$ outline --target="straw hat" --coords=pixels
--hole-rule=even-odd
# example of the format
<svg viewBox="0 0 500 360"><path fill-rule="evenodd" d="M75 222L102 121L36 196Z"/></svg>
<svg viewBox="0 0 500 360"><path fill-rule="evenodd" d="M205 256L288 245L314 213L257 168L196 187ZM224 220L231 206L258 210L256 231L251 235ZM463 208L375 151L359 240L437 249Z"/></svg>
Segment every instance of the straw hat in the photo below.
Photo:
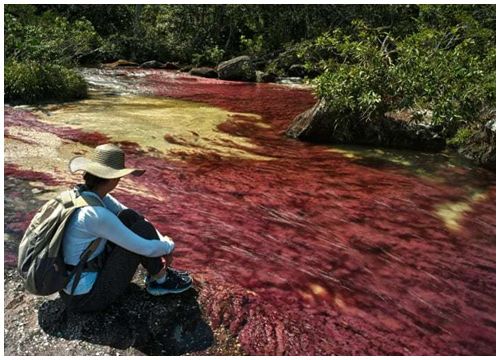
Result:
<svg viewBox="0 0 500 360"><path fill-rule="evenodd" d="M96 147L89 158L82 156L77 156L71 159L69 163L69 169L72 174L78 171L84 171L104 179L113 179L122 177L131 174L135 176L139 176L143 174L145 170L130 168L125 168L125 154L118 146L111 144L104 144Z"/></svg>

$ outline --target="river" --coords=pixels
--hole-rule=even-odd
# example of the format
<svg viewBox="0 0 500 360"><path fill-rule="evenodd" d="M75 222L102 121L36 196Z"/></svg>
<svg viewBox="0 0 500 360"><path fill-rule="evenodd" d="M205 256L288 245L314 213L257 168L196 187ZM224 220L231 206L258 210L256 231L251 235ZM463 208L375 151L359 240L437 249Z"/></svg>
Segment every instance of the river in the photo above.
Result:
<svg viewBox="0 0 500 360"><path fill-rule="evenodd" d="M213 326L224 325L236 335L243 349L250 354L425 355L494 354L496 318L495 175L446 153L437 154L356 147L340 147L303 143L283 136L292 119L316 102L307 87L221 81L161 70L88 70L82 71L92 87L91 97L84 101L31 108L5 107L5 175L41 182L47 186L64 187L81 180L67 172L67 162L73 155L84 154L97 144L110 141L120 144L127 153L127 164L147 169L144 177L124 179L114 193L123 203L144 213L148 219L177 242L175 266L192 271L198 284L212 293L203 306ZM10 230L22 230L32 212L17 222ZM6 250L6 261L16 255Z"/></svg>

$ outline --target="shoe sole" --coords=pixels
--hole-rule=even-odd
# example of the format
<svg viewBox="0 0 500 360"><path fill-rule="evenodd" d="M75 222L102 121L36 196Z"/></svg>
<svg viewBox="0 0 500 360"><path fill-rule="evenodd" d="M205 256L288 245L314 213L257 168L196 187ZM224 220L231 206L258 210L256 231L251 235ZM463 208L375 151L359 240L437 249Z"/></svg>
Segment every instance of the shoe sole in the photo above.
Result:
<svg viewBox="0 0 500 360"><path fill-rule="evenodd" d="M192 277L191 277L190 273L186 272L178 272L178 274L182 277L189 278L191 282L192 281ZM151 277L150 275L146 275L144 278L144 282L146 285L151 281L150 278Z"/></svg>
<svg viewBox="0 0 500 360"><path fill-rule="evenodd" d="M156 296L160 296L168 294L178 294L183 292L191 288L193 284L189 284L187 287L178 289L146 289L147 292L151 295Z"/></svg>

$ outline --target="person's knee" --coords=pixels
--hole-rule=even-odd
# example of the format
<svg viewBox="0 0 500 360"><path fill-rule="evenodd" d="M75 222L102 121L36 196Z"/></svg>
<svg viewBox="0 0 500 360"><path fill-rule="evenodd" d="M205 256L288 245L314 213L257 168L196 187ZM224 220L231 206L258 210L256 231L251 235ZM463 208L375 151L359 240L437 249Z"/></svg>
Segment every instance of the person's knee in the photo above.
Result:
<svg viewBox="0 0 500 360"><path fill-rule="evenodd" d="M136 223L144 219L144 217L137 212L131 209L127 209L123 210L118 213L118 217L126 226L130 228L132 226Z"/></svg>
<svg viewBox="0 0 500 360"><path fill-rule="evenodd" d="M158 235L153 225L147 221L144 217L135 211L131 209L126 209L121 211L118 215L119 219L129 228L135 233L140 236L146 239L159 239Z"/></svg>
<svg viewBox="0 0 500 360"><path fill-rule="evenodd" d="M130 228L130 229L138 235L146 239L156 240L159 239L158 233L156 231L155 227L150 223L144 219L141 219L133 224Z"/></svg>

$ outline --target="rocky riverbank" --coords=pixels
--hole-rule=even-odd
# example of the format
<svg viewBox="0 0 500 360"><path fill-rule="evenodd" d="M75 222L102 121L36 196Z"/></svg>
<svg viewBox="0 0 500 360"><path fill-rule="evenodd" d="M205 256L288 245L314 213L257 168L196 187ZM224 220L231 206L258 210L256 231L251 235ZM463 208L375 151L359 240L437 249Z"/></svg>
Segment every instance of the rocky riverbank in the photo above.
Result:
<svg viewBox="0 0 500 360"><path fill-rule="evenodd" d="M351 113L340 113L331 109L325 100L319 100L313 107L298 115L291 123L286 133L291 138L317 143L325 143L335 145L362 145L372 147L382 147L435 152L444 150L447 146L447 139L443 133L442 126L435 125L423 116L420 121L412 120L412 113L402 111L385 114L377 119L367 120L362 120L362 117ZM496 119L494 118L483 125L471 128L468 138L463 144L452 149L477 165L485 167L491 170L495 170L496 154Z"/></svg>

